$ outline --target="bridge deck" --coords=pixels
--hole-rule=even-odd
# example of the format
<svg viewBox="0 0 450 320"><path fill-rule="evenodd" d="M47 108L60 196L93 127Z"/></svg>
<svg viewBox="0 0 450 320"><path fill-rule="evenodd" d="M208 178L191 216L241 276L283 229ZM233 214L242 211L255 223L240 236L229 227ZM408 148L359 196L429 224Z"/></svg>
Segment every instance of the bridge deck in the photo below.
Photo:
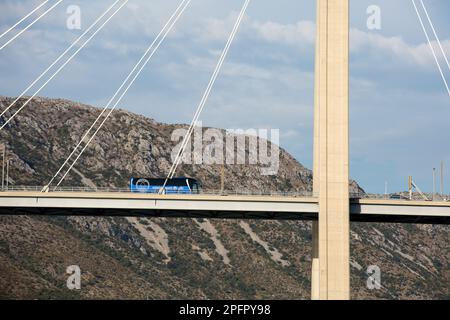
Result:
<svg viewBox="0 0 450 320"><path fill-rule="evenodd" d="M217 218L245 218L308 220L317 219L318 203L316 198L310 197L284 196L243 196L235 195L231 196L217 195L164 195L131 193L57 192L46 193L34 192L0 192L0 214L5 215L24 214L47 215L79 215L102 216L161 216ZM442 202L370 199L359 199L350 201L351 221L407 222L424 223L450 223L450 202Z"/></svg>

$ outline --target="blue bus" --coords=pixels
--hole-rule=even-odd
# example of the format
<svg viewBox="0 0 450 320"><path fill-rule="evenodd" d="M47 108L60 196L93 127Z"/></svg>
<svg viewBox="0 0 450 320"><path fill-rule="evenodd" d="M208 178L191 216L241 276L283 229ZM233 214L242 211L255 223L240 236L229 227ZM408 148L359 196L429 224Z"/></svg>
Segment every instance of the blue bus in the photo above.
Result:
<svg viewBox="0 0 450 320"><path fill-rule="evenodd" d="M190 178L184 177L168 179L167 183L162 193L169 194L196 194L200 193L201 184L198 180ZM164 178L134 178L134 177L130 179L130 191L140 193L159 193L163 187L165 180Z"/></svg>

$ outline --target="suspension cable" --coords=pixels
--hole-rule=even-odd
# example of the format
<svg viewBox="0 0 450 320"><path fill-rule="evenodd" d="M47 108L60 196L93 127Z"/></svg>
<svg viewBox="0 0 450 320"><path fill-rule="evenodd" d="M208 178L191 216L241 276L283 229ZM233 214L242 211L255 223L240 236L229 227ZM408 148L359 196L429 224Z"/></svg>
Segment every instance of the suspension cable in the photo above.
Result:
<svg viewBox="0 0 450 320"><path fill-rule="evenodd" d="M68 60L63 63L53 74L28 100L7 120L3 123L0 129L1 130L22 110L23 110L36 95L45 88L48 83L61 72L64 68L83 48L95 37L98 32L102 30L105 25L118 13L129 0L125 0L98 28L68 59ZM6 111L1 114L3 115ZM12 106L8 107L9 108Z"/></svg>
<svg viewBox="0 0 450 320"><path fill-rule="evenodd" d="M207 101L216 80L219 74L224 61L226 57L232 42L238 30L248 5L250 1L247 1L244 5L238 18L231 34L224 49L206 90L198 107L195 114L188 131L183 142L182 147L175 162L175 168L172 172L170 178L172 178L175 170L178 163L177 159L179 160L182 156L183 150L186 146L195 125Z"/></svg>
<svg viewBox="0 0 450 320"><path fill-rule="evenodd" d="M440 40L437 34L431 19L429 15L423 0L420 0L422 6L430 25L435 37L437 41L442 54L446 62L448 68L450 69L450 65L445 52L443 48Z"/></svg>
<svg viewBox="0 0 450 320"><path fill-rule="evenodd" d="M198 106L188 130L188 131L184 137L182 144L172 165L168 175L165 180L163 185L159 192L160 194L164 192L166 186L169 179L172 179L175 173L185 149L195 126L204 108L219 74L232 43L238 31L247 9L250 2L250 0L245 0L232 31L224 48L208 85Z"/></svg>
<svg viewBox="0 0 450 320"><path fill-rule="evenodd" d="M450 90L444 74L441 67L438 59L432 44L430 38L426 29L423 21L418 9L414 0L411 0L414 7L419 20L421 26L428 42L429 46L431 50L435 61L439 70L442 79L446 88L448 94L450 97Z"/></svg>
<svg viewBox="0 0 450 320"><path fill-rule="evenodd" d="M47 3L48 3L49 0L47 0L45 1L39 5L24 17L7 30L3 33L0 35L0 39L4 37L5 35L11 31L21 23L31 16L34 13Z"/></svg>
<svg viewBox="0 0 450 320"><path fill-rule="evenodd" d="M21 99L37 82L41 79L74 47L86 34L90 32L93 27L98 24L99 21L104 18L105 15L115 7L118 2L123 0L116 0L116 2L111 5L100 17L98 17L96 21L88 27L85 32L74 41L56 60L38 77L14 100L6 109L1 112L0 117L1 117ZM1 126L0 130L3 128Z"/></svg>
<svg viewBox="0 0 450 320"><path fill-rule="evenodd" d="M62 2L64 0L60 0L57 2L38 17L32 22L23 29L12 38L8 41L2 46L0 47L0 51L10 44L11 43L22 34L37 22L46 15L50 12Z"/></svg>
<svg viewBox="0 0 450 320"><path fill-rule="evenodd" d="M78 143L72 152L47 185L42 191L46 191L75 153L98 121L113 102L116 97L125 86L136 70L139 69L108 113L95 131L62 177L59 181L55 188L56 189L62 182L81 156L115 109L148 63L157 51L175 25L189 5L192 0L183 0L164 26L138 62L134 67L122 84L109 101L100 114ZM140 68L139 66L143 60L144 62Z"/></svg>

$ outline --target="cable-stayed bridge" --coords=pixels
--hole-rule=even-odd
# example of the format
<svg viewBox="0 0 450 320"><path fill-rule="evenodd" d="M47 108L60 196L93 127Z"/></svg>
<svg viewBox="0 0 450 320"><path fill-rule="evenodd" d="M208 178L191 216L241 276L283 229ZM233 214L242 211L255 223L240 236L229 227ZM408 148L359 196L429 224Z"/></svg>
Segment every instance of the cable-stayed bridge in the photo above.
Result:
<svg viewBox="0 0 450 320"><path fill-rule="evenodd" d="M59 187L94 138L157 51L190 4L192 0L183 0L156 37L61 166L45 186L36 188L10 189L0 193L0 214L113 215L133 215L182 217L289 219L313 219L312 299L350 299L349 236L349 221L405 222L414 223L448 223L450 216L450 203L443 201L412 201L388 199L374 199L352 196L349 192L349 114L348 103L349 81L349 0L317 0L317 32L315 70L314 143L314 185L312 194L226 195L221 193L180 195L164 194L164 186L159 194L138 194L123 190L110 190L66 189ZM2 118L10 109L17 108L16 103L42 80L44 76L50 74L49 78L8 118L4 120L0 130L6 130L9 123L95 36L129 0L117 0L69 47L10 105L0 114ZM247 10L251 0L245 0L234 26L192 120L164 184L175 175L195 126L204 108ZM446 79L438 60L435 59L447 90L450 95ZM14 37L0 47L0 51L14 42ZM422 26L424 25L414 0L412 0ZM28 28L43 16L41 16L22 30ZM429 44L431 39L424 28ZM436 58L434 48L430 45L434 57ZM60 0L45 13L64 0Z"/></svg>

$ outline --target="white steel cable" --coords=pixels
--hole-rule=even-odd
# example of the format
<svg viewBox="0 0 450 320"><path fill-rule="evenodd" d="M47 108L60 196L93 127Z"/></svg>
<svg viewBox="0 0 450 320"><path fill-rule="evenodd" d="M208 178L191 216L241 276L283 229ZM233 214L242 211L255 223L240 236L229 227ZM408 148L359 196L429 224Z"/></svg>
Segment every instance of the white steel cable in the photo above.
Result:
<svg viewBox="0 0 450 320"><path fill-rule="evenodd" d="M418 9L414 0L411 0L414 7L420 23L427 40L435 61L439 70L442 79L446 88L448 94L450 97L450 90L444 74L441 67L438 59L432 44L429 36L422 19Z"/></svg>
<svg viewBox="0 0 450 320"><path fill-rule="evenodd" d="M120 5L100 26L78 49L69 57L67 61L58 68L55 72L36 92L16 111L8 120L4 122L0 129L1 130L24 108L28 105L31 100L41 91L45 88L45 87L55 76L59 74L68 63L88 44L95 36L98 32L102 30L105 25L116 15L129 0L125 0L125 2Z"/></svg>
<svg viewBox="0 0 450 320"><path fill-rule="evenodd" d="M450 71L450 65L445 52L443 48L440 40L437 34L431 19L429 15L423 0L420 0L422 6L427 18L432 30L435 37L437 41L442 54L446 62L448 68Z"/></svg>
<svg viewBox="0 0 450 320"><path fill-rule="evenodd" d="M91 126L85 133L81 140L78 143L72 152L57 172L54 176L50 181L48 185L49 186L61 171L75 153L84 140L104 113L114 100L120 91L125 85L132 75L134 71L138 68L140 64L153 47L158 40L169 25L169 24L176 15L179 10L185 2L187 0L183 0L172 16L170 18L155 39L141 58L138 62L134 67L122 84L112 97L99 115ZM153 54L157 51L154 50Z"/></svg>
<svg viewBox="0 0 450 320"><path fill-rule="evenodd" d="M126 78L97 118L81 139L72 152L47 185L42 191L46 191L72 157L76 152L84 140L107 109L112 103L122 88L123 88L144 59L150 52L150 54L134 76L123 92L105 117L99 126L89 139L81 151L77 156L63 176L59 181L55 189L59 186L84 152L87 147L94 138L130 88L164 41L167 36L187 8L191 1L192 0L183 0L156 37L139 61L128 75Z"/></svg>
<svg viewBox="0 0 450 320"><path fill-rule="evenodd" d="M180 161L191 135L195 125L204 107L219 73L229 49L238 29L244 15L247 6L249 1L244 4L243 9L240 14L235 25L226 45L224 49L206 90L198 107L188 131L184 138L178 154L164 183L161 189L161 193L163 191L167 183L168 179L172 179L175 173Z"/></svg>
<svg viewBox="0 0 450 320"><path fill-rule="evenodd" d="M239 26L242 20L250 0L247 0L236 22L232 32L223 51L209 83L200 103L195 113L192 121L189 128L190 134L189 131L186 135L182 145L185 149L185 147L189 138L192 133L194 127L206 103L223 64L232 42L239 28ZM179 157L181 157L183 152L183 148L181 148L179 153ZM176 167L177 164L177 160L174 162ZM173 176L173 172L170 177L171 179Z"/></svg>
<svg viewBox="0 0 450 320"><path fill-rule="evenodd" d="M4 37L5 35L11 31L21 23L24 21L34 13L47 3L48 3L49 0L47 0L45 1L39 5L33 10L20 20L7 30L3 33L0 35L0 39Z"/></svg>
<svg viewBox="0 0 450 320"><path fill-rule="evenodd" d="M222 67L229 50L234 39L240 26L248 6L251 0L246 0L237 19L232 31L224 48L208 85L198 106L191 123L189 129L184 138L182 144L174 162L164 183L159 193L163 193L169 179L172 179L175 173L178 166L180 160L183 154L191 135L195 125L208 99Z"/></svg>
<svg viewBox="0 0 450 320"><path fill-rule="evenodd" d="M63 1L64 0L60 0L57 2L48 9L27 26L18 33L12 38L3 45L0 47L0 51L5 48L5 47L11 43L18 37L32 26L37 22L51 11Z"/></svg>
<svg viewBox="0 0 450 320"><path fill-rule="evenodd" d="M166 31L162 38L152 52L140 69L129 84L125 90L103 120L92 136L90 138L63 176L59 181L55 189L59 186L84 152L85 150L99 131L120 102L127 92L131 86L140 74L146 65L156 52L161 44L165 39L167 35L176 23L191 1L192 0L187 0L182 9L177 15L175 19ZM103 112L109 107L106 106L100 115L85 135L86 136L93 126L98 120ZM141 61L152 47L155 44L153 43L149 48L146 53L140 61ZM183 0L179 8L181 7L186 0ZM78 147L84 139L84 137L77 146ZM121 87L122 88L125 83L124 81ZM113 95L116 96L118 91ZM127 77L127 78L128 80L131 74ZM70 155L72 155L76 152L74 152ZM137 66L133 69L134 71ZM71 156L67 159L68 161ZM163 29L160 34L161 34L164 29ZM76 151L76 149L73 150Z"/></svg>
<svg viewBox="0 0 450 320"><path fill-rule="evenodd" d="M1 117L21 99L29 90L61 60L86 34L91 31L91 30L108 12L112 10L115 5L122 0L116 0L116 2L111 5L94 23L90 25L86 31L71 44L53 63L37 78L10 104L6 109L1 112L0 117Z"/></svg>

